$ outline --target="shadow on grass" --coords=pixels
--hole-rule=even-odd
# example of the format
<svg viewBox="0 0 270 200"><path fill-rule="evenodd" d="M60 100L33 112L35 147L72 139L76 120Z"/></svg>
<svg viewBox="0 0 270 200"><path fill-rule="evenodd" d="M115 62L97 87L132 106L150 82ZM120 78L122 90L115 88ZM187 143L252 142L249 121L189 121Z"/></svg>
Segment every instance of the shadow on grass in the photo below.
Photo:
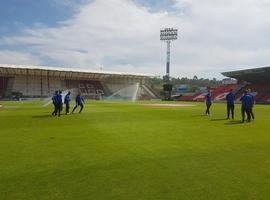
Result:
<svg viewBox="0 0 270 200"><path fill-rule="evenodd" d="M223 121L228 119L226 118L221 118L217 119L212 119L209 121Z"/></svg>
<svg viewBox="0 0 270 200"><path fill-rule="evenodd" d="M240 120L236 120L234 121L230 121L226 123L223 124L225 125L233 125L242 124L242 121Z"/></svg>
<svg viewBox="0 0 270 200"><path fill-rule="evenodd" d="M47 118L51 118L56 117L51 115L52 114L47 114L45 115L36 115L32 116L32 118L36 118L40 119Z"/></svg>
<svg viewBox="0 0 270 200"><path fill-rule="evenodd" d="M202 114L198 115L193 115L190 117L200 117L207 116L205 114Z"/></svg>

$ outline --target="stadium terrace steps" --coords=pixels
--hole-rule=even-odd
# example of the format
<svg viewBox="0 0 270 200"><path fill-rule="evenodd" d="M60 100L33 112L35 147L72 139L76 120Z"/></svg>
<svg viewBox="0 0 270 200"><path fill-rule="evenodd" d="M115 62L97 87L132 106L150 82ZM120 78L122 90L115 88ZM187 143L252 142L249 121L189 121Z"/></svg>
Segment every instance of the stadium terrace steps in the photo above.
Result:
<svg viewBox="0 0 270 200"><path fill-rule="evenodd" d="M144 99L150 99L158 97L157 96L153 90L149 87L145 86L147 85L142 85L142 89L144 89L147 95L144 95Z"/></svg>

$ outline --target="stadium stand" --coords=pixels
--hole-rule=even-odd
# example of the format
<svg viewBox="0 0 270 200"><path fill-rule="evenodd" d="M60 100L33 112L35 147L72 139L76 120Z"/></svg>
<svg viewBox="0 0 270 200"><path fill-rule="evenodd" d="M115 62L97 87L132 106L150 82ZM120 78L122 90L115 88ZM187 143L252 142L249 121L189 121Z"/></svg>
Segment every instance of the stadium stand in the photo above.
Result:
<svg viewBox="0 0 270 200"><path fill-rule="evenodd" d="M12 65L0 64L0 98L13 98L14 96L24 98L46 98L52 95L57 90L70 90L77 91L87 98L94 99L100 99L110 95L123 88L139 83L140 87L140 92L138 98L148 99L146 98L155 98L155 94L144 86L146 77L147 79L151 75L117 72L96 71L68 68L60 68L40 66Z"/></svg>
<svg viewBox="0 0 270 200"><path fill-rule="evenodd" d="M270 103L269 99L270 93L270 67L263 67L261 68L256 68L252 69L227 72L221 73L225 76L232 78L237 79L239 84L238 85L235 89L234 92L236 95L236 99L239 100L245 90L250 89L252 93L255 97L255 101L258 103Z"/></svg>
<svg viewBox="0 0 270 200"><path fill-rule="evenodd" d="M86 98L95 99L101 99L117 92L118 91L135 84L139 83L140 86L138 99L156 99L157 95L148 87L145 84L145 78L149 77L149 75L139 74L133 74L118 72L93 71L68 68L56 68L40 66L10 65L0 64L0 98L18 99L19 97L26 98L45 98L50 96L57 90L68 90L70 89L81 92ZM246 89L251 89L257 103L270 103L270 67L264 67L262 68L258 68L246 70L242 70L222 73L224 76L229 77L223 84L215 88L210 88L212 95L214 101L224 101L226 95L230 89L233 89L238 101ZM174 100L187 101L204 101L206 91L202 90L194 93L184 93L174 96ZM237 84L232 82L232 80L237 80Z"/></svg>
<svg viewBox="0 0 270 200"><path fill-rule="evenodd" d="M214 88L211 88L212 96L213 100L216 101L224 101L226 96L232 88L233 91L236 87L236 85L234 84L225 84L227 85L222 85L218 87Z"/></svg>
<svg viewBox="0 0 270 200"><path fill-rule="evenodd" d="M8 78L6 77L0 77L0 98L4 97L5 92L7 87Z"/></svg>
<svg viewBox="0 0 270 200"><path fill-rule="evenodd" d="M200 93L186 93L179 95L179 97L177 99L177 100L182 101L193 101L195 97L199 94L202 94Z"/></svg>
<svg viewBox="0 0 270 200"><path fill-rule="evenodd" d="M270 84L266 83L256 83L252 84L246 84L241 90L236 93L236 99L239 100L244 92L246 90L250 89L252 93L255 98L255 101L259 103L265 103L270 101L268 101L268 97L270 94Z"/></svg>
<svg viewBox="0 0 270 200"><path fill-rule="evenodd" d="M198 93L198 94L194 96L193 101L196 101L201 102L205 101L205 95L208 93Z"/></svg>
<svg viewBox="0 0 270 200"><path fill-rule="evenodd" d="M103 97L101 96L106 96L109 94L106 94L104 89L100 81L95 81L91 80L87 81L76 81L66 80L66 87L69 88L73 88L78 89L78 90L81 94L87 98L94 99L100 99Z"/></svg>
<svg viewBox="0 0 270 200"><path fill-rule="evenodd" d="M220 86L219 86L215 88L210 88L211 94L212 92L212 97L214 101L224 101L226 96L230 90L230 89L234 89L236 86L236 84L225 84ZM177 100L182 101L195 101L202 102L205 100L205 96L207 92L208 91L201 91L203 92L191 93L184 93L178 96L178 98L174 98Z"/></svg>
<svg viewBox="0 0 270 200"><path fill-rule="evenodd" d="M228 79L221 85L215 88L210 88L212 95L213 100L217 102L221 101L225 101L225 98L230 89L233 89L233 91L236 96L236 100L239 102L241 97L246 89L250 89L255 98L256 103L270 103L270 67L264 67L262 68L258 68L246 70L227 72L221 73L225 76L231 78L231 80L237 80L237 82L231 81ZM183 94L177 96L176 100L185 101L198 101L203 102L205 99L206 91L201 91L203 92Z"/></svg>
<svg viewBox="0 0 270 200"><path fill-rule="evenodd" d="M155 99L157 96L151 88L145 85L142 85L141 90L140 88L141 97L140 95L140 100L146 100Z"/></svg>
<svg viewBox="0 0 270 200"><path fill-rule="evenodd" d="M265 94L267 95L263 96L263 99L266 101L264 102L270 103L270 94Z"/></svg>

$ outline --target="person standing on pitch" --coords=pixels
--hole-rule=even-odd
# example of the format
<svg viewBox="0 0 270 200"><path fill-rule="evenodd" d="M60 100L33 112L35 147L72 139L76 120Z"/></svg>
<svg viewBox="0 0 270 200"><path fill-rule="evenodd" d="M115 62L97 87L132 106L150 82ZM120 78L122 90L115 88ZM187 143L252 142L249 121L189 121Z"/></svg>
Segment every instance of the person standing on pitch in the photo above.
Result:
<svg viewBox="0 0 270 200"><path fill-rule="evenodd" d="M63 107L62 96L62 91L59 90L57 97L57 113L59 117L61 116L61 112Z"/></svg>
<svg viewBox="0 0 270 200"><path fill-rule="evenodd" d="M84 100L83 95L82 97L80 93L79 93L76 98L76 104L72 111L73 114L74 112L77 108L79 105L81 107L79 113L81 113L84 107L83 103L84 105Z"/></svg>
<svg viewBox="0 0 270 200"><path fill-rule="evenodd" d="M210 115L210 108L212 104L212 102L210 90L208 90L208 92L205 97L206 103L206 112L205 113L206 115Z"/></svg>
<svg viewBox="0 0 270 200"><path fill-rule="evenodd" d="M69 114L70 102L70 96L71 92L69 91L66 96L65 95L64 101L66 108L66 114Z"/></svg>
<svg viewBox="0 0 270 200"><path fill-rule="evenodd" d="M250 111L252 107L252 99L248 93L249 92L245 91L243 96L242 96L240 100L242 103L241 111L242 117L242 123L246 122L245 121L245 113L247 116L247 122L250 122L251 116Z"/></svg>
<svg viewBox="0 0 270 200"><path fill-rule="evenodd" d="M55 91L54 96L53 94L52 100L54 107L54 111L52 113L53 116L56 116L57 112L57 99L58 91Z"/></svg>
<svg viewBox="0 0 270 200"><path fill-rule="evenodd" d="M233 121L234 117L234 106L235 108L234 104L235 96L232 92L233 90L231 89L229 93L226 95L227 107L227 119L230 119L230 114L231 112L232 119Z"/></svg>
<svg viewBox="0 0 270 200"><path fill-rule="evenodd" d="M252 95L251 90L252 89L248 89L248 94L251 98L252 104L252 106L250 110L250 113L252 120L255 120L255 118L254 114L253 109L255 102L254 96Z"/></svg>

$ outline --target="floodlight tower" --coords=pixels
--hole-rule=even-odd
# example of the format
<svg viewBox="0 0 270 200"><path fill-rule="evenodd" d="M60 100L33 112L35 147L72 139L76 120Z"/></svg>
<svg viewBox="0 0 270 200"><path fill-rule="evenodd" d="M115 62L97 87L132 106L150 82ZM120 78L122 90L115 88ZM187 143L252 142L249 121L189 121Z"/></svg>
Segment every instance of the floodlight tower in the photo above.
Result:
<svg viewBox="0 0 270 200"><path fill-rule="evenodd" d="M160 30L160 39L161 41L165 41L167 44L167 50L166 67L166 74L167 75L163 76L163 80L164 84L163 85L164 96L164 100L171 100L171 97L172 85L170 82L170 56L171 42L178 39L178 30L175 28L165 28Z"/></svg>

